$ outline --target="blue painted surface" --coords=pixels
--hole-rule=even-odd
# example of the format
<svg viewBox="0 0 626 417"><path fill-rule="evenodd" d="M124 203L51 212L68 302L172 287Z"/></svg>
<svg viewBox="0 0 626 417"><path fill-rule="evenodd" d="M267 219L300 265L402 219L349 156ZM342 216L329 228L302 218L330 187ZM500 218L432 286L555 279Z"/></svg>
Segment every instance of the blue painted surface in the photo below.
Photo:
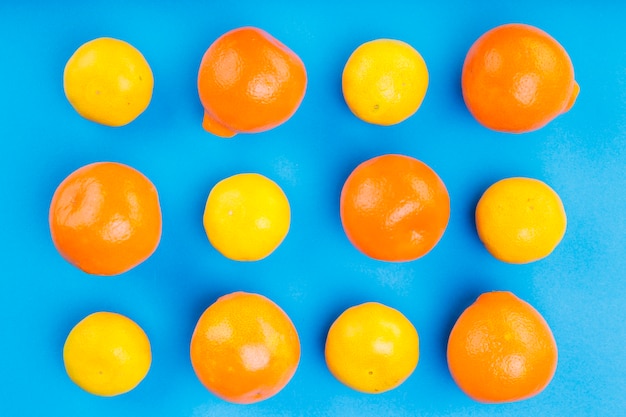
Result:
<svg viewBox="0 0 626 417"><path fill-rule="evenodd" d="M0 3L0 104L1 182L0 311L2 320L0 416L357 416L625 416L626 370L626 175L626 58L623 2L544 1L420 2L316 2L198 1L162 2L140 1L51 2L6 0ZM49 202L59 181L79 166L101 160L122 161L144 172L159 189L164 218L163 238L157 252L145 263L122 276L107 278L88 276L61 259L50 239L47 221ZM484 31L508 21L528 23L543 28L563 44L572 58L581 92L573 109L537 132L518 136L492 132L476 123L465 108L460 91L460 70L468 46ZM471 401L453 383L444 360L447 336L458 314L483 291L509 289L535 306L551 325L559 347L559 364L553 381L540 396L514 404L484 405ZM233 405L217 399L200 385L189 364L188 345L196 319L218 296L236 290L259 292L276 301L292 318L300 334L303 355L296 376L279 395L256 405ZM427 256L411 263L395 264L370 260L350 246L341 228L338 207L340 189L349 172L364 159L390 152L409 154L427 163L440 174L450 192L452 207L450 225L438 246ZM251 24L269 31L302 57L309 75L308 91L299 110L285 125L265 133L222 140L201 130L202 111L195 87L198 63L209 44L228 29ZM327 327L344 308L365 301L379 301L403 311L420 333L421 355L417 370L400 388L381 395L359 394L336 382L324 366L323 347ZM507 176L537 177L552 186L562 197L569 221L565 239L550 257L529 265L507 265L492 258L477 239L472 214L480 194L492 183ZM155 73L155 89L151 106L134 123L122 128L107 128L82 119L63 97L62 74L66 60L79 45L100 35L125 39L143 52ZM286 240L268 259L253 263L229 262L210 246L202 227L202 210L210 188L221 178L245 171L262 173L280 183L292 205L292 226ZM374 127L354 118L341 98L340 71L352 50L362 43L383 36L409 41L424 56L430 72L430 86L421 109L407 121L392 127ZM149 374L136 390L118 397L102 398L85 393L71 382L63 369L62 348L67 333L82 317L100 309L127 314L143 327L152 341L153 363Z"/></svg>

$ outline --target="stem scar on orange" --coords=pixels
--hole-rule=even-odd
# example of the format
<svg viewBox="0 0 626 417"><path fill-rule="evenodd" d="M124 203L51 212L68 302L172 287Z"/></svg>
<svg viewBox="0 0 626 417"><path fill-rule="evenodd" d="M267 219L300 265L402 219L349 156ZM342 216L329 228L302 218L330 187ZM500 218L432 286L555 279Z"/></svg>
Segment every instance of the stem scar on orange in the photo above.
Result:
<svg viewBox="0 0 626 417"><path fill-rule="evenodd" d="M151 181L140 172L130 166L113 162L98 162L81 167L63 180L54 193L49 209L49 223L52 240L59 253L69 262L85 272L92 274L109 276L123 273L135 267L152 255L160 242L162 227L162 217L157 190Z"/></svg>
<svg viewBox="0 0 626 417"><path fill-rule="evenodd" d="M223 296L205 310L197 322L190 344L190 355L193 368L200 381L212 393L226 401L242 404L248 404L258 402L274 396L286 386L296 372L300 358L300 343L296 329L287 314L274 302L262 295L243 292L235 292Z"/></svg>
<svg viewBox="0 0 626 417"><path fill-rule="evenodd" d="M219 37L205 52L200 65L197 82L200 99L205 111L203 122L204 129L218 136L231 137L238 133L257 133L274 128L285 122L295 113L304 97L307 84L307 76L305 67L301 59L292 50L268 33L256 27L242 27L230 31Z"/></svg>
<svg viewBox="0 0 626 417"><path fill-rule="evenodd" d="M450 200L446 187L438 175L427 164L406 155L388 154L376 157L362 163L354 169L345 182L340 196L340 212L343 228L350 242L365 255L378 260L403 262L418 259L432 250L442 237L449 221L450 211Z"/></svg>
<svg viewBox="0 0 626 417"><path fill-rule="evenodd" d="M563 46L547 33L533 26L514 23L499 26L488 31L478 38L470 48L465 59L462 72L462 91L467 108L477 121L486 127L498 131L512 133L523 133L540 129L559 115L568 111L573 105L579 92L579 87L574 78L574 70L571 60Z"/></svg>
<svg viewBox="0 0 626 417"><path fill-rule="evenodd" d="M536 309L510 292L504 291L495 291L483 294L461 314L450 333L447 349L447 359L450 372L457 385L471 398L477 401L487 403L498 403L518 401L533 397L545 389L552 379L556 370L558 357L557 346L550 328L544 319Z"/></svg>

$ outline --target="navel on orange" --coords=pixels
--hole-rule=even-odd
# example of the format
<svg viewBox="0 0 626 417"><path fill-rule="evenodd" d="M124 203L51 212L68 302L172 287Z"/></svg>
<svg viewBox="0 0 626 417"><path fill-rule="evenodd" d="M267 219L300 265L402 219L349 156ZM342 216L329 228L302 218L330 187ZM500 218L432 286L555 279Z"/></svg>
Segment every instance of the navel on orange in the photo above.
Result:
<svg viewBox="0 0 626 417"><path fill-rule="evenodd" d="M284 388L296 372L300 358L300 343L296 329L287 314L274 302L262 295L242 292L235 292L223 296L205 310L197 322L190 344L190 355L193 368L201 383L216 396L233 403L247 404L262 401L275 395Z"/></svg>
<svg viewBox="0 0 626 417"><path fill-rule="evenodd" d="M567 111L573 106L579 91L579 87L574 78L574 68L566 50L557 41L544 31L530 25L513 23L499 26L488 31L477 39L467 53L462 72L462 86L463 96L468 109L478 122L493 130L512 133L520 133L533 131L543 127L559 115Z"/></svg>
<svg viewBox="0 0 626 417"><path fill-rule="evenodd" d="M231 137L238 133L255 133L272 129L285 122L295 113L304 97L307 83L307 75L303 62L292 50L268 33L256 27L243 27L229 31L218 38L206 51L201 62L198 75L198 92L205 111L203 125L206 131L222 137Z"/></svg>
<svg viewBox="0 0 626 417"><path fill-rule="evenodd" d="M483 294L461 314L450 333L447 349L447 357L449 369L456 384L470 397L478 402L497 403L519 401L535 396L545 389L552 379L556 370L558 357L557 346L550 328L544 319L536 309L510 292L502 291L496 291Z"/></svg>
<svg viewBox="0 0 626 417"><path fill-rule="evenodd" d="M446 187L438 175L426 164L412 157L395 154L388 154L373 158L362 163L354 169L345 182L340 196L340 212L342 224L347 237L354 246L369 257L385 261L410 261L420 258L432 250L442 237L449 221L450 211L450 200Z"/></svg>
<svg viewBox="0 0 626 417"><path fill-rule="evenodd" d="M151 181L139 171L127 165L111 162L97 162L79 168L62 181L54 193L49 210L49 223L52 240L60 254L73 265L88 273L98 275L116 275L128 271L146 260L156 249L160 241L162 226L162 219L157 190Z"/></svg>

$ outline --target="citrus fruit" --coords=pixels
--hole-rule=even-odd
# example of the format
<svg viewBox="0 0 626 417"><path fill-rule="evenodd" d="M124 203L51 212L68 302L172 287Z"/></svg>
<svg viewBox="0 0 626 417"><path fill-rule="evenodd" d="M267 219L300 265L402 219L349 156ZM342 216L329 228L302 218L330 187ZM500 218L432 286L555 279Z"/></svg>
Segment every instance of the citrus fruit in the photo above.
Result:
<svg viewBox="0 0 626 417"><path fill-rule="evenodd" d="M238 133L255 133L269 130L283 124L295 113L304 97L307 84L307 74L302 60L290 49L267 32L255 27L242 27L227 32L213 42L203 56L199 69L197 85L201 102L205 110L203 124L204 130L221 137L231 137Z"/></svg>
<svg viewBox="0 0 626 417"><path fill-rule="evenodd" d="M447 357L449 369L455 382L468 396L477 401L487 403L499 403L523 400L539 394L550 383L556 370L558 357L557 346L550 328L544 319L536 309L510 292L504 291L497 291L483 294L459 316L450 334L447 347Z"/></svg>
<svg viewBox="0 0 626 417"><path fill-rule="evenodd" d="M362 163L355 168L344 183L340 198L340 216L345 233L352 244L363 253L372 258L385 261L411 261L423 256L432 250L442 237L447 226L450 214L450 199L445 185L436 173L424 163L412 157L395 154L387 154L373 158Z"/></svg>
<svg viewBox="0 0 626 417"><path fill-rule="evenodd" d="M381 393L398 387L412 374L417 365L419 357L419 341L417 332L411 322L397 310L377 302L367 302L347 309L334 321L328 332L325 347L325 359L330 372L341 382L352 389L366 393Z"/></svg>
<svg viewBox="0 0 626 417"><path fill-rule="evenodd" d="M342 88L345 101L352 112L359 118L370 123L380 125L391 125L399 123L413 115L421 105L427 90L429 79L426 64L420 53L407 43L399 40L391 39L377 39L362 44L354 50L346 62L342 75Z"/></svg>
<svg viewBox="0 0 626 417"><path fill-rule="evenodd" d="M215 395L229 402L243 404L255 403L273 397L286 386L296 372L300 358L300 343L296 329L287 314L276 304L266 297L258 294L242 292L234 292L221 297L204 311L197 323L193 333L190 345L190 355L193 368L201 383Z"/></svg>
<svg viewBox="0 0 626 417"><path fill-rule="evenodd" d="M156 249L160 241L162 226L162 219L157 190L150 180L137 170L127 165L113 162L96 162L82 167L73 172L61 182L53 195L49 212L49 223L52 240L57 249L66 260L85 272L97 275L116 275L128 271L146 260Z"/></svg>
<svg viewBox="0 0 626 417"><path fill-rule="evenodd" d="M133 46L122 40L107 37L103 37L86 42L76 50L67 62L64 71L64 91L69 102L80 115L87 119L104 125L118 127L130 123L146 110L151 100L154 82L152 71L144 56Z"/></svg>
<svg viewBox="0 0 626 417"><path fill-rule="evenodd" d="M230 259L240 261L255 261L268 257L282 242L290 229L290 207L288 199L278 184L263 175L255 173L242 173L231 176L220 181L212 188L206 202L203 219L204 227L209 241L221 254Z"/></svg>
<svg viewBox="0 0 626 417"><path fill-rule="evenodd" d="M533 131L543 127L559 115L567 111L573 106L579 91L579 87L574 78L574 71L572 63L566 51L557 41L544 31L530 25L514 23L499 26L488 31L478 38L470 48L466 56L462 72L462 93L467 107L476 120L486 127L497 131L513 133L521 133Z"/></svg>
<svg viewBox="0 0 626 417"><path fill-rule="evenodd" d="M550 255L565 235L567 222L565 210L558 194L544 182L532 178L514 177L500 180L489 187L481 197L476 207L475 215L477 231L480 239L488 250L495 258L508 263L521 264L536 261Z"/></svg>
<svg viewBox="0 0 626 417"><path fill-rule="evenodd" d="M97 312L87 316L72 329L66 339L63 350L63 358L66 371L71 380L81 388L90 393L101 396L113 396L125 393L135 388L145 377L150 369L152 357L149 339L141 327L128 317L113 312Z"/></svg>

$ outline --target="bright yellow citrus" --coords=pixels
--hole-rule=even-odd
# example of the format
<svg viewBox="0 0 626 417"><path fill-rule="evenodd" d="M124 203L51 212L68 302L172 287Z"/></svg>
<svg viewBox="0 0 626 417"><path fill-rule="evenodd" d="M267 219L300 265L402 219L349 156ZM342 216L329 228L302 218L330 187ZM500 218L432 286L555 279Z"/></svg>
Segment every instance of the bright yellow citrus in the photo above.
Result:
<svg viewBox="0 0 626 417"><path fill-rule="evenodd" d="M289 231L291 215L289 201L280 186L265 176L255 173L242 173L223 179L214 186L207 199L203 219L204 226L208 239L215 248L227 258L240 261L256 261L264 258L271 254L282 242Z"/></svg>
<svg viewBox="0 0 626 417"><path fill-rule="evenodd" d="M566 214L561 199L555 191L542 181L531 178L516 177L501 180L489 187L484 193L477 204L475 216L478 235L487 249L495 258L508 263L521 264L536 261L549 255L561 241L565 233L567 223Z"/></svg>
<svg viewBox="0 0 626 417"><path fill-rule="evenodd" d="M393 39L378 39L361 44L350 56L343 70L342 81L343 95L348 106L355 115L366 122L379 125L393 125L401 122L414 114L421 105L427 90L429 79L426 63L418 51L405 42Z"/></svg>
<svg viewBox="0 0 626 417"><path fill-rule="evenodd" d="M376 302L369 302L346 309L331 326L326 339L325 352L326 363L330 371L340 382L353 389L366 393L381 393L396 388L410 376L416 367L419 359L419 341L417 332L411 322L398 310Z"/></svg>
<svg viewBox="0 0 626 417"><path fill-rule="evenodd" d="M71 330L66 340L63 351L63 355L66 371L71 380L87 392L102 396L113 396L125 393L136 387L148 373L152 359L150 343L146 334L136 323L127 317L116 313L108 312L96 312L84 318Z"/></svg>
<svg viewBox="0 0 626 417"><path fill-rule="evenodd" d="M79 47L69 59L64 69L64 88L67 99L79 114L87 119L104 125L117 127L128 124L139 116L148 106L152 97L154 81L150 66L142 54L134 47L125 41L105 37L92 40Z"/></svg>

